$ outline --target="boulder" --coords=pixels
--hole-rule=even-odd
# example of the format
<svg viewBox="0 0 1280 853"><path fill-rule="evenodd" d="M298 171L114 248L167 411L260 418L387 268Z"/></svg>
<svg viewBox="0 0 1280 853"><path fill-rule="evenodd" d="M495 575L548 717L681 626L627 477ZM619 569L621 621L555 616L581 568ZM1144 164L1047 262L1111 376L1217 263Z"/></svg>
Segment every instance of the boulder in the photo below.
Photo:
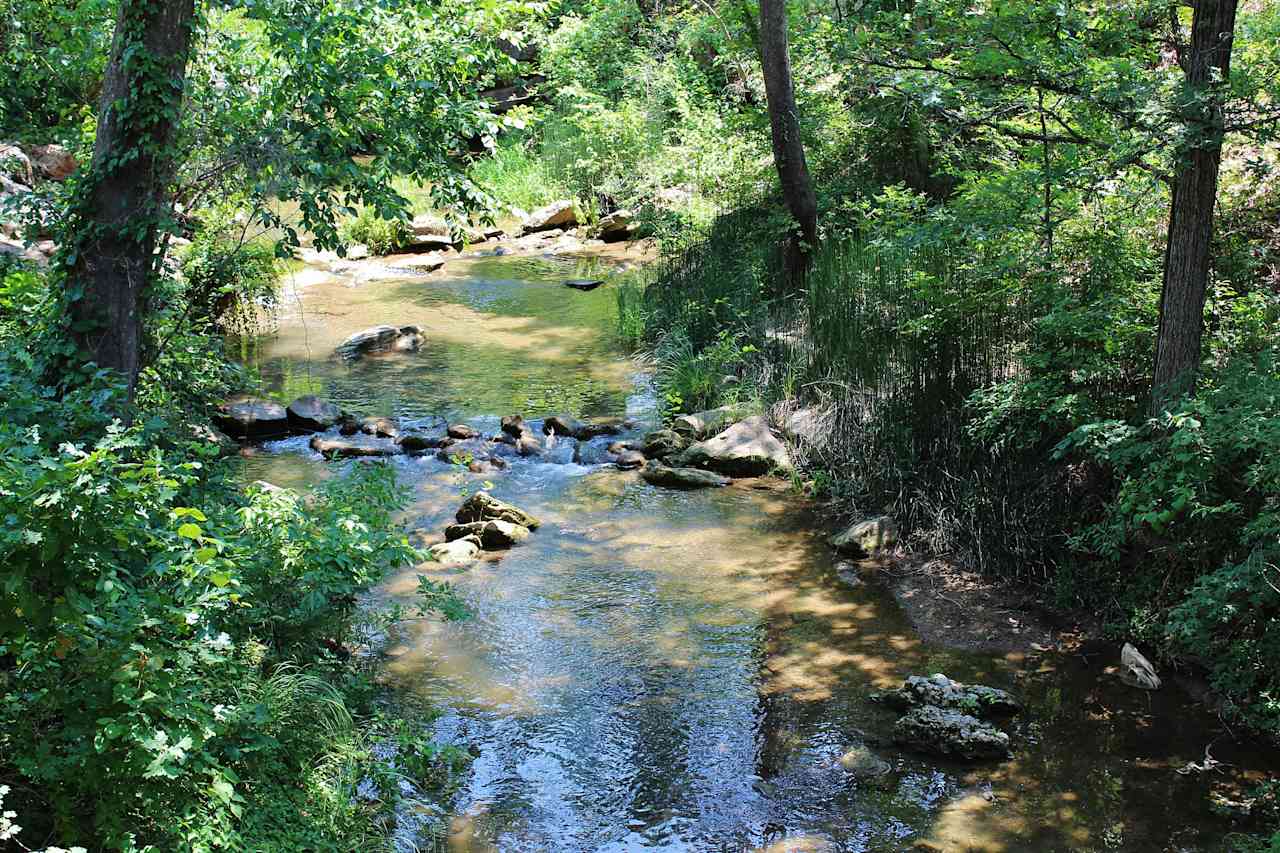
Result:
<svg viewBox="0 0 1280 853"><path fill-rule="evenodd" d="M620 469L626 470L642 468L646 461L644 454L639 451L630 449L624 449L616 454L615 464Z"/></svg>
<svg viewBox="0 0 1280 853"><path fill-rule="evenodd" d="M500 423L502 432L507 435L516 438L526 435L532 435L532 430L521 415L509 415L502 418Z"/></svg>
<svg viewBox="0 0 1280 853"><path fill-rule="evenodd" d="M788 472L794 469L785 445L773 434L765 417L757 415L740 422L709 439L690 446L679 457L680 464L708 468L731 475L756 476L775 470Z"/></svg>
<svg viewBox="0 0 1280 853"><path fill-rule="evenodd" d="M403 352L417 350L421 344L422 338L419 328L411 325L399 326L381 325L362 330L351 335L338 345L336 351L345 358L352 359L368 353L395 351Z"/></svg>
<svg viewBox="0 0 1280 853"><path fill-rule="evenodd" d="M489 550L509 548L527 539L531 533L527 527L506 521L492 519L488 520L449 525L445 530L446 541L475 537L484 549Z"/></svg>
<svg viewBox="0 0 1280 853"><path fill-rule="evenodd" d="M478 556L481 549L479 540L474 537L466 537L451 541L433 544L427 550L428 558L441 565L455 565L468 563L474 561Z"/></svg>
<svg viewBox="0 0 1280 853"><path fill-rule="evenodd" d="M64 147L56 144L30 146L27 151L31 164L36 172L42 177L55 181L65 181L78 167L77 159Z"/></svg>
<svg viewBox="0 0 1280 853"><path fill-rule="evenodd" d="M807 407L786 412L778 418L783 436L791 442L812 447L821 446L831 431L832 412L816 407Z"/></svg>
<svg viewBox="0 0 1280 853"><path fill-rule="evenodd" d="M365 440L328 437L317 435L312 437L310 444L311 449L328 458L356 458L385 457L395 455L401 450L390 442L380 442Z"/></svg>
<svg viewBox="0 0 1280 853"><path fill-rule="evenodd" d="M1021 704L1007 691L982 685L969 685L955 681L938 672L930 677L910 676L899 688L874 695L873 700L903 712L922 706L933 706L987 718L1012 715L1021 711Z"/></svg>
<svg viewBox="0 0 1280 853"><path fill-rule="evenodd" d="M27 154L15 143L0 143L0 173L29 188L34 182L34 174L32 162Z"/></svg>
<svg viewBox="0 0 1280 853"><path fill-rule="evenodd" d="M288 413L285 407L273 401L245 395L236 395L219 405L213 416L214 423L224 432L233 437L253 439L287 435L289 431Z"/></svg>
<svg viewBox="0 0 1280 853"><path fill-rule="evenodd" d="M830 538L829 542L831 546L841 553L857 557L874 557L878 556L896 544L898 534L896 525L889 516L881 516L856 522Z"/></svg>
<svg viewBox="0 0 1280 853"><path fill-rule="evenodd" d="M523 225L523 233L527 234L561 228L576 226L578 222L575 202L571 200L560 200L552 203L529 214L525 219Z"/></svg>
<svg viewBox="0 0 1280 853"><path fill-rule="evenodd" d="M671 429L664 429L647 433L644 437L642 451L646 457L660 459L675 455L684 451L689 445L689 441Z"/></svg>
<svg viewBox="0 0 1280 853"><path fill-rule="evenodd" d="M307 395L294 400L287 408L288 421L294 429L305 431L325 431L338 422L341 415L339 407L314 395Z"/></svg>
<svg viewBox="0 0 1280 853"><path fill-rule="evenodd" d="M718 408L701 412L679 416L673 420L671 429L675 432L690 441L699 440L718 433L745 417L746 413L740 406L723 406Z"/></svg>
<svg viewBox="0 0 1280 853"><path fill-rule="evenodd" d="M1121 652L1121 664L1119 676L1124 683L1137 688L1149 690L1156 690L1160 688L1162 683L1151 662L1146 658L1131 644L1125 643Z"/></svg>
<svg viewBox="0 0 1280 853"><path fill-rule="evenodd" d="M623 428L622 422L617 417L584 422L575 437L584 441L601 436L607 436L616 435L622 432Z"/></svg>
<svg viewBox="0 0 1280 853"><path fill-rule="evenodd" d="M340 435L347 436L354 435L360 431L361 419L352 414L343 412L339 417L336 422Z"/></svg>
<svg viewBox="0 0 1280 853"><path fill-rule="evenodd" d="M522 526L535 531L540 525L540 521L529 513L511 504L495 498L485 491L478 491L470 496L460 507L455 516L456 521L461 524L491 520L498 520Z"/></svg>
<svg viewBox="0 0 1280 853"><path fill-rule="evenodd" d="M1010 755L1009 737L1006 733L970 715L933 706L924 706L910 710L895 723L893 737L895 743L931 755L969 760L1006 759Z"/></svg>
<svg viewBox="0 0 1280 853"><path fill-rule="evenodd" d="M543 433L572 437L577 437L584 427L584 423L568 415L559 415L546 418L543 425Z"/></svg>
<svg viewBox="0 0 1280 853"><path fill-rule="evenodd" d="M694 468L678 467L668 467L651 461L641 469L641 476L647 482L653 485L671 488L681 488L686 489L727 486L730 482L729 478L713 472Z"/></svg>
<svg viewBox="0 0 1280 853"><path fill-rule="evenodd" d="M360 421L360 431L366 434L387 438L398 438L401 432L398 423L392 418L377 416L367 416Z"/></svg>
<svg viewBox="0 0 1280 853"><path fill-rule="evenodd" d="M440 449L436 455L438 459L453 464L466 465L473 461L488 461L494 458L497 447L492 443L479 438L462 441L456 441Z"/></svg>
<svg viewBox="0 0 1280 853"><path fill-rule="evenodd" d="M480 437L480 432L466 424L452 424L447 427L446 433L451 438L459 440L466 440Z"/></svg>
<svg viewBox="0 0 1280 853"><path fill-rule="evenodd" d="M629 239L635 234L637 230L632 212L628 210L619 210L600 218L598 225L598 232L601 239L606 243L622 241Z"/></svg>

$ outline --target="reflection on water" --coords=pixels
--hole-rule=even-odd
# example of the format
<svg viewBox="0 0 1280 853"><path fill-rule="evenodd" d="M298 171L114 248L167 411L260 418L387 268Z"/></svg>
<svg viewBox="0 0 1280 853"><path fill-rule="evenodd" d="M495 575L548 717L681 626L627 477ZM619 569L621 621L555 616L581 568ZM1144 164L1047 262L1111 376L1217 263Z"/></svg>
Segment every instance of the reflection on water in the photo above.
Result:
<svg viewBox="0 0 1280 853"><path fill-rule="evenodd" d="M786 489L743 482L719 491L671 492L650 487L633 474L564 462L521 461L494 479L493 492L540 515L544 524L527 543L494 561L433 573L454 583L476 614L465 623L409 622L389 641L387 681L444 709L439 736L479 749L445 839L450 850L1113 850L1217 849L1230 824L1209 812L1206 790L1227 776L1180 775L1174 769L1202 759L1206 743L1239 774L1267 763L1225 739L1212 719L1187 707L1174 689L1146 695L1101 678L1076 660L950 653L921 643L892 602L871 586L851 586L839 578L808 510ZM286 397L304 390L327 395L354 409L424 419L443 414L494 431L500 414L561 411L652 418L652 399L610 343L611 289L579 293L558 285L565 269L494 259L454 269L448 277L347 287L340 283L309 286L258 355L268 387ZM1026 699L1030 709L1012 724L1017 758L1005 764L965 767L902 753L888 742L894 715L866 701L867 694L911 674L937 671L1007 687ZM410 524L435 533L481 479L433 459L397 459L392 463L415 492ZM419 324L428 342L422 353L347 365L328 357L334 345L352 331L381 322ZM247 461L247 475L292 486L331 470L295 438ZM839 758L861 746L891 763L888 774L859 779ZM387 598L410 597L421 567L392 578L382 591Z"/></svg>

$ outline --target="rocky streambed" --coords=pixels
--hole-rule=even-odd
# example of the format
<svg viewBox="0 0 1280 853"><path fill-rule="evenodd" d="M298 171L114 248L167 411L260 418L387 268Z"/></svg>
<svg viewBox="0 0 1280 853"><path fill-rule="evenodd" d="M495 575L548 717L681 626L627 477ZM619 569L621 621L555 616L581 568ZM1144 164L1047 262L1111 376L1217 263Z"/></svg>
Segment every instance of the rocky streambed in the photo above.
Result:
<svg viewBox="0 0 1280 853"><path fill-rule="evenodd" d="M1108 671L1116 654L972 653L925 642L875 578L875 556L894 541L892 520L874 518L836 532L790 488L788 444L763 414L719 410L661 424L647 375L614 345L611 260L490 256L455 259L429 277L296 276L277 335L262 339L250 355L265 381L250 406L280 407L285 433L253 439L244 450L245 479L302 487L362 461L343 447L377 447L414 496L403 522L435 558L392 578L379 593L386 604L413 597L419 574L453 584L474 614L465 622L409 621L388 636L382 677L398 695L439 708L436 734L475 755L457 794L402 814L397 830L405 850L437 844L460 850L1217 850L1236 823L1228 807L1275 767L1274 758L1242 744L1174 689L1138 690ZM416 343L348 359L336 352L352 336L383 324ZM568 279L602 280L593 290L564 287Z"/></svg>

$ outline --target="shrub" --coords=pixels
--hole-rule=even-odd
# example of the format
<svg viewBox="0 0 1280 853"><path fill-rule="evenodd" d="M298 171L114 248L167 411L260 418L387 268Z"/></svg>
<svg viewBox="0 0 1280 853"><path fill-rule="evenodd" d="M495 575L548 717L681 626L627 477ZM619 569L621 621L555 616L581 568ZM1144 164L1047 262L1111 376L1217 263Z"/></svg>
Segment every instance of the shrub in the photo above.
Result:
<svg viewBox="0 0 1280 853"><path fill-rule="evenodd" d="M364 208L354 217L345 221L339 229L340 238L347 244L364 244L373 255L385 255L407 246L412 236L411 226L402 218L384 218L373 208Z"/></svg>
<svg viewBox="0 0 1280 853"><path fill-rule="evenodd" d="M264 240L246 238L246 227L228 218L216 218L200 230L183 257L182 270L185 286L179 298L185 305L184 312L190 319L215 323L225 330L247 334L256 330L259 310L271 312L276 305L278 273L275 246Z"/></svg>

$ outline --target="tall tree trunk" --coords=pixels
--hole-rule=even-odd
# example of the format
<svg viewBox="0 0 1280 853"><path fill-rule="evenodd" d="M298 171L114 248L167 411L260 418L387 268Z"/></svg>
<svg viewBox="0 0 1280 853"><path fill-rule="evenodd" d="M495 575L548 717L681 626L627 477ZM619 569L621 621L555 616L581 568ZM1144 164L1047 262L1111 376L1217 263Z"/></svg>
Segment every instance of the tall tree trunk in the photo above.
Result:
<svg viewBox="0 0 1280 853"><path fill-rule="evenodd" d="M67 307L71 334L87 359L119 373L125 380L131 401L140 369L143 334L143 300L153 274L158 230L169 215L167 193L175 160L172 144L182 105L186 68L192 44L194 0L122 0L100 101L96 139L91 166L77 198L68 245Z"/></svg>
<svg viewBox="0 0 1280 853"><path fill-rule="evenodd" d="M808 169L801 137L789 56L786 0L760 0L760 21L759 48L769 112L774 160L780 179L785 201L800 230L805 247L792 245L789 251L788 273L795 277L804 266L808 249L817 244L817 204Z"/></svg>
<svg viewBox="0 0 1280 853"><path fill-rule="evenodd" d="M1180 396L1193 390L1202 355L1202 340L1213 225L1224 126L1222 87L1228 77L1238 0L1196 0L1188 50L1179 57L1185 76L1183 119L1194 136L1174 183L1169 221L1153 379L1152 408L1154 414Z"/></svg>

